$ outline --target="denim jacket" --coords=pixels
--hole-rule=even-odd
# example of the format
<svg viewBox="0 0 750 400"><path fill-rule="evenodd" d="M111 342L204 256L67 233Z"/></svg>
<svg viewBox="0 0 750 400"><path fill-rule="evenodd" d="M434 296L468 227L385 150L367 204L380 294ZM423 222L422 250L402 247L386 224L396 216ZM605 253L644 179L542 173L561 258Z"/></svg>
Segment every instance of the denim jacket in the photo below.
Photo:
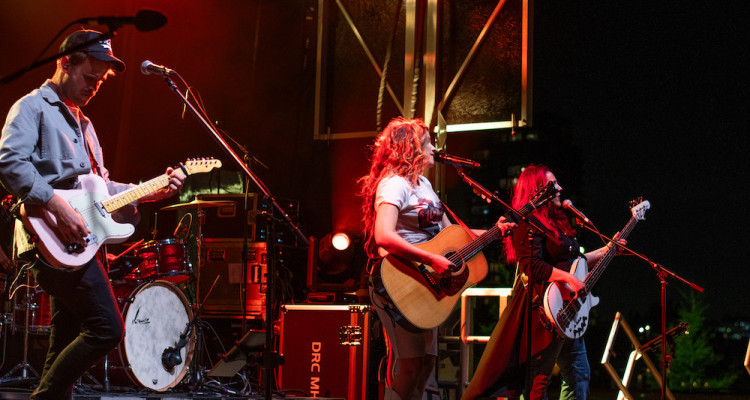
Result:
<svg viewBox="0 0 750 400"><path fill-rule="evenodd" d="M91 163L86 147L88 142L99 169L99 174L106 182L110 194L119 193L131 187L130 185L109 181L108 172L103 165L102 152L94 127L85 116L85 141L77 121L68 108L61 100L52 86L51 82L47 81L40 87L18 100L11 108L2 131L0 142L0 180L6 189L27 204L36 205L44 204L52 198L54 189L73 189L77 183L77 176L91 173ZM19 227L17 223L16 232L18 240ZM22 244L16 239L16 245Z"/></svg>

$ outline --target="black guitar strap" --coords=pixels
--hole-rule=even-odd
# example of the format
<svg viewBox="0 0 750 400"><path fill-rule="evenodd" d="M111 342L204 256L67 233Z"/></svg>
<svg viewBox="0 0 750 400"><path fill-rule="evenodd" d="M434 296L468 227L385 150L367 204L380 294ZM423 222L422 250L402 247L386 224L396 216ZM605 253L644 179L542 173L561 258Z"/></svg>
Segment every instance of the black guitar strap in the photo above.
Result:
<svg viewBox="0 0 750 400"><path fill-rule="evenodd" d="M368 260L368 267L371 267L370 276L373 292L377 295L376 298L371 299L374 305L381 308L389 315L391 319L404 329L410 332L417 333L423 332L424 330L417 327L408 321L393 303L384 286L380 272L380 266L383 258L377 258ZM381 304L374 304L377 299Z"/></svg>

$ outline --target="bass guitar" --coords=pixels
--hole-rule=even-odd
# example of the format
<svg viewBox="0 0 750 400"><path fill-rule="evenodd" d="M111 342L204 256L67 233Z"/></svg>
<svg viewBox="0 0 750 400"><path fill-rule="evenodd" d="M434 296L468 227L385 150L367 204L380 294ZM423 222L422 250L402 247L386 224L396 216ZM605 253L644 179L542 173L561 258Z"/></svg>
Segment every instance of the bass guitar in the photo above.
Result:
<svg viewBox="0 0 750 400"><path fill-rule="evenodd" d="M20 209L20 217L26 229L38 237L37 247L48 262L55 267L76 270L91 260L103 244L124 242L135 231L132 224L115 222L112 218L112 214L123 207L156 191L169 185L170 180L169 175L164 174L117 194L110 196L104 179L96 174L80 175L78 188L69 190L54 190L55 194L66 200L82 217L91 233L85 239L87 246L62 243L55 232L56 222L54 215L39 206L22 205ZM192 159L179 166L186 175L210 171L221 166L221 161L213 159Z"/></svg>
<svg viewBox="0 0 750 400"><path fill-rule="evenodd" d="M544 313L546 318L562 338L576 339L582 337L588 327L589 311L600 302L598 298L589 293L617 252L617 246L610 246L603 257L599 261L589 273L585 258L580 257L573 262L570 272L584 282L585 288L583 294L574 299L574 294L568 285L563 282L555 282L547 287L543 299ZM631 208L632 216L619 235L618 239L626 239L638 221L643 220L646 212L650 207L650 202L638 199Z"/></svg>
<svg viewBox="0 0 750 400"><path fill-rule="evenodd" d="M388 296L407 321L416 328L429 329L442 324L448 317L464 290L475 285L487 275L487 262L480 250L503 234L496 225L474 239L466 230L457 225L450 225L429 241L414 245L426 251L444 256L455 265L456 269L447 276L439 277L430 266L388 254L380 264L380 278ZM517 211L524 217L553 198L557 192L553 184L548 184L537 192L527 204Z"/></svg>

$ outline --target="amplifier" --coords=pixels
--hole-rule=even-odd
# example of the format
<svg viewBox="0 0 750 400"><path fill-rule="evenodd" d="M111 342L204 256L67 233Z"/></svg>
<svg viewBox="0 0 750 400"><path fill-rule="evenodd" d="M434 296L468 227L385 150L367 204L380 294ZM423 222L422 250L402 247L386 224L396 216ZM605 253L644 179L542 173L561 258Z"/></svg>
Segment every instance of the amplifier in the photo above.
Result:
<svg viewBox="0 0 750 400"><path fill-rule="evenodd" d="M249 193L247 197L247 213L244 212L245 206L245 194L200 194L196 195L196 200L211 201L229 201L231 204L219 207L204 208L205 218L202 228L202 236L208 238L243 238L243 224L247 224L248 234L248 240L253 241L266 241L265 227L256 223L256 217L258 210L258 194L254 193Z"/></svg>
<svg viewBox="0 0 750 400"><path fill-rule="evenodd" d="M263 194L249 193L247 197L247 213L245 213L245 194L196 194L196 200L211 201L228 201L232 204L219 207L209 207L204 209L205 215L205 222L202 228L202 237L213 238L243 238L244 223L248 226L248 240L261 242L267 240L267 231L265 220L258 213L273 212L273 207ZM290 199L277 199L279 205L290 217L296 224L299 220L299 201ZM296 236L280 231L277 238L277 243L288 244L292 245L296 244Z"/></svg>
<svg viewBox="0 0 750 400"><path fill-rule="evenodd" d="M284 365L279 368L280 374L279 383L282 390L298 390L308 394L312 397L340 397L348 399L367 399L367 362L369 335L369 320L370 306L366 305L284 305L282 309L280 350L285 359Z"/></svg>
<svg viewBox="0 0 750 400"><path fill-rule="evenodd" d="M242 308L241 280L242 272L242 239L220 239L210 238L203 240L201 251L201 263L199 281L197 288L197 297L199 301L203 300L218 275L220 279L204 303L203 316L209 316L230 317L234 316L242 318ZM249 242L248 247L246 273L247 292L246 307L246 315L251 319L256 318L265 320L265 307L267 276L267 262L266 243Z"/></svg>

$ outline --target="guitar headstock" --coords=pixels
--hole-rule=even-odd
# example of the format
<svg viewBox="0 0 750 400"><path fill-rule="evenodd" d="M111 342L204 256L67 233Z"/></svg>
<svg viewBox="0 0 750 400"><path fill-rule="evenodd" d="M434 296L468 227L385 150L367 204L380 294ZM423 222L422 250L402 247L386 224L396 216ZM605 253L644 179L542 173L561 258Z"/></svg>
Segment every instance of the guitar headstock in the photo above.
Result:
<svg viewBox="0 0 750 400"><path fill-rule="evenodd" d="M188 159L182 166L188 175L196 173L208 172L215 168L220 168L222 165L221 161L213 158L196 158L194 159Z"/></svg>
<svg viewBox="0 0 750 400"><path fill-rule="evenodd" d="M631 202L631 213L633 217L639 220L645 220L645 212L650 208L650 204L648 200L644 200L640 197Z"/></svg>
<svg viewBox="0 0 750 400"><path fill-rule="evenodd" d="M536 208L540 207L549 201L556 196L558 192L555 186L555 182L550 181L538 190L531 198L529 203L532 207Z"/></svg>

